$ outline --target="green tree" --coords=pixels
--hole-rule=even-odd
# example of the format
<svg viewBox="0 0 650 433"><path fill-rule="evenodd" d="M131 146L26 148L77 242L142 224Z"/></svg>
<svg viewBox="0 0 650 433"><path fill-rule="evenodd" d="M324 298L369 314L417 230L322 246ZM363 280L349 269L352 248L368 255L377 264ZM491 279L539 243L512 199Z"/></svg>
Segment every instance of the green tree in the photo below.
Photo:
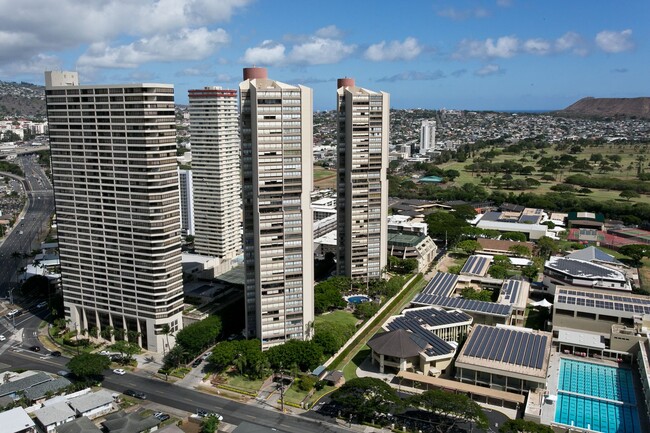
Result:
<svg viewBox="0 0 650 433"><path fill-rule="evenodd" d="M224 341L217 345L212 349L212 353L208 359L208 362L212 364L217 370L222 371L231 365L237 354L237 341Z"/></svg>
<svg viewBox="0 0 650 433"><path fill-rule="evenodd" d="M530 257L531 255L531 251L526 245L520 244L516 244L518 245L513 245L509 247L508 251L514 254L515 256L520 257Z"/></svg>
<svg viewBox="0 0 650 433"><path fill-rule="evenodd" d="M314 288L314 308L316 314L322 314L323 312L345 307L346 303L342 295L350 290L351 280L346 277L336 276L317 284Z"/></svg>
<svg viewBox="0 0 650 433"><path fill-rule="evenodd" d="M237 368L241 375L254 379L261 378L264 374L265 370L270 366L265 352L262 352L260 340L256 339L248 340L235 341L236 354L233 361L233 365Z"/></svg>
<svg viewBox="0 0 650 433"><path fill-rule="evenodd" d="M67 367L72 373L81 378L91 378L99 376L110 366L110 360L107 356L90 353L83 353L74 357L68 362Z"/></svg>
<svg viewBox="0 0 650 433"><path fill-rule="evenodd" d="M650 245L643 245L637 244L635 245L625 245L619 248L619 253L627 256L632 260L635 265L640 265L643 258L646 257L650 257Z"/></svg>
<svg viewBox="0 0 650 433"><path fill-rule="evenodd" d="M122 362L126 364L130 363L133 358L133 356L141 352L141 348L136 343L124 340L120 340L111 346L112 349L117 351L121 353Z"/></svg>
<svg viewBox="0 0 650 433"><path fill-rule="evenodd" d="M461 296L466 299L478 300L483 301L490 302L492 297L492 292L489 290L476 290L470 287L467 287L461 291Z"/></svg>
<svg viewBox="0 0 650 433"><path fill-rule="evenodd" d="M332 394L332 400L342 407L342 414L344 417L351 416L356 417L359 422L370 421L380 415L395 412L395 408L400 406L401 402L395 390L389 385L380 379L368 377L356 378L350 380Z"/></svg>
<svg viewBox="0 0 650 433"><path fill-rule="evenodd" d="M436 389L433 389L412 397L408 400L410 405L426 410L435 414L439 415L442 425L438 427L439 431L452 431L458 422L470 422L475 424L478 428L483 429L488 428L488 419L480 406L464 394L452 393Z"/></svg>
<svg viewBox="0 0 650 433"><path fill-rule="evenodd" d="M323 348L313 341L289 340L283 344L271 347L266 352L271 368L276 369L289 367L295 365L303 372L311 371L320 365L323 358Z"/></svg>
<svg viewBox="0 0 650 433"><path fill-rule="evenodd" d="M216 432L219 425L219 420L216 416L212 415L205 417L201 422L201 428L200 432L203 433L214 433Z"/></svg>
<svg viewBox="0 0 650 433"><path fill-rule="evenodd" d="M479 242L475 240L464 240L455 245L457 246L456 247L461 250L470 255L475 253L477 250L481 250L482 248Z"/></svg>
<svg viewBox="0 0 650 433"><path fill-rule="evenodd" d="M558 251L558 247L556 242L552 238L544 236L537 240L535 249L538 256L542 257L547 258L552 254L554 254Z"/></svg>
<svg viewBox="0 0 650 433"><path fill-rule="evenodd" d="M640 196L640 194L635 191L627 189L628 190L624 190L618 195L622 198L624 198L629 201L630 199L635 198L639 198Z"/></svg>
<svg viewBox="0 0 650 433"><path fill-rule="evenodd" d="M360 318L358 319L366 320L374 316L380 308L379 304L375 302L364 302L356 305L354 313L355 317Z"/></svg>
<svg viewBox="0 0 650 433"><path fill-rule="evenodd" d="M552 433L555 431L549 426L544 425L531 421L527 421L522 419L506 420L500 427L499 430L500 433Z"/></svg>
<svg viewBox="0 0 650 433"><path fill-rule="evenodd" d="M222 330L222 324L220 316L211 316L203 320L187 326L177 333L176 338L177 345L180 345L194 358L206 348L215 343Z"/></svg>
<svg viewBox="0 0 650 433"><path fill-rule="evenodd" d="M500 238L503 240L517 241L521 242L525 242L527 239L525 234L520 232L506 232L502 234Z"/></svg>
<svg viewBox="0 0 650 433"><path fill-rule="evenodd" d="M539 269L536 265L532 264L531 265L525 266L522 270L522 275L526 277L532 281L536 281L539 274Z"/></svg>
<svg viewBox="0 0 650 433"><path fill-rule="evenodd" d="M332 355L337 352L354 333L356 329L354 325L335 322L322 322L315 325L315 333L313 341L321 347L326 355Z"/></svg>

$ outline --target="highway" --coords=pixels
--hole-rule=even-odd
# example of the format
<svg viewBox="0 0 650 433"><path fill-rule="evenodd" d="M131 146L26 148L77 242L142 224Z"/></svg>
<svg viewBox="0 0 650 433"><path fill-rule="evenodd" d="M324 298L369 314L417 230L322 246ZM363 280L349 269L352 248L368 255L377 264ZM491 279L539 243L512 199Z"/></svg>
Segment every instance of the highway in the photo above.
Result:
<svg viewBox="0 0 650 433"><path fill-rule="evenodd" d="M18 163L22 166L25 176L23 183L27 196L27 204L18 222L0 245L0 292L0 297L8 298L10 289L17 287L17 270L26 265L23 254L29 254L33 249L38 248L40 243L47 234L51 217L54 212L54 196L51 183L38 163L35 155L23 155L18 157Z"/></svg>

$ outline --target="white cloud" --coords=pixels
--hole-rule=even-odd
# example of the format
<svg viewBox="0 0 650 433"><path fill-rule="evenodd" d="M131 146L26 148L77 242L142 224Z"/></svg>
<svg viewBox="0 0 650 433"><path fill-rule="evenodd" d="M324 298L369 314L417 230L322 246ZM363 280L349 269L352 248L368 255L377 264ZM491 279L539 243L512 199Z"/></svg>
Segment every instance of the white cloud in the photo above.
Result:
<svg viewBox="0 0 650 433"><path fill-rule="evenodd" d="M77 0L57 0L56 4L49 0L21 0L19 7L4 0L0 0L0 10L8 12L3 15L2 35L0 33L0 65L20 61L26 61L36 55L74 49L80 46L100 43L112 46L119 37L124 45L126 38L144 39L149 36L153 38L160 34L171 34L179 30L196 28L205 25L228 20L237 12L248 5L253 0L113 0L109 1L103 0L87 1L82 4Z"/></svg>
<svg viewBox="0 0 650 433"><path fill-rule="evenodd" d="M634 44L631 39L632 33L632 29L628 29L621 31L611 31L607 30L599 32L596 36L595 40L598 47L602 50L609 53L618 53L630 50L634 48Z"/></svg>
<svg viewBox="0 0 650 433"><path fill-rule="evenodd" d="M583 56L588 53L584 39L578 34L574 32L568 32L555 40L554 47L555 51L560 52L570 51L575 54Z"/></svg>
<svg viewBox="0 0 650 433"><path fill-rule="evenodd" d="M465 39L460 42L458 50L453 56L456 58L509 58L514 56L518 52L520 43L516 37L512 36L503 36L495 40L491 38L482 41Z"/></svg>
<svg viewBox="0 0 650 433"><path fill-rule="evenodd" d="M246 50L241 62L251 65L275 65L283 63L285 60L285 46L270 40L264 40L260 46L246 49Z"/></svg>
<svg viewBox="0 0 650 433"><path fill-rule="evenodd" d="M183 29L177 33L157 35L150 38L144 38L129 44L114 47L102 42L92 44L89 48L78 60L78 65L82 67L119 68L133 68L145 63L155 61L168 62L180 60L197 60L202 59L212 54L229 41L229 37L223 29L211 31L203 27L196 29Z"/></svg>
<svg viewBox="0 0 650 433"><path fill-rule="evenodd" d="M384 41L370 46L364 53L365 58L372 61L384 61L407 60L411 60L418 56L423 51L423 47L418 43L417 39L408 36L403 42L397 41L392 41L388 43Z"/></svg>
<svg viewBox="0 0 650 433"><path fill-rule="evenodd" d="M5 64L0 67L0 76L23 75L33 75L41 79L45 70L61 70L61 60L54 56L42 54L38 54L28 59L22 59L18 61Z"/></svg>
<svg viewBox="0 0 650 433"><path fill-rule="evenodd" d="M489 16L489 12L485 9L480 7L469 9L457 9L452 7L448 7L450 8L443 9L437 12L438 16L452 19L458 21L467 19L472 18L483 18Z"/></svg>
<svg viewBox="0 0 650 433"><path fill-rule="evenodd" d="M340 40L325 38L314 37L310 41L294 46L291 51L288 58L290 63L315 65L320 64L330 64L337 63L354 52L357 46L353 45L347 45Z"/></svg>
<svg viewBox="0 0 650 433"><path fill-rule="evenodd" d="M343 37L343 32L334 25L330 25L319 29L315 33L316 37L324 38L328 38L339 39Z"/></svg>
<svg viewBox="0 0 650 433"><path fill-rule="evenodd" d="M525 41L522 45L524 51L531 54L544 55L550 53L552 48L551 43L543 39L530 39Z"/></svg>
<svg viewBox="0 0 650 433"><path fill-rule="evenodd" d="M483 77L484 76L502 74L506 71L500 68L500 66L493 64L488 64L478 70L474 72L475 75Z"/></svg>

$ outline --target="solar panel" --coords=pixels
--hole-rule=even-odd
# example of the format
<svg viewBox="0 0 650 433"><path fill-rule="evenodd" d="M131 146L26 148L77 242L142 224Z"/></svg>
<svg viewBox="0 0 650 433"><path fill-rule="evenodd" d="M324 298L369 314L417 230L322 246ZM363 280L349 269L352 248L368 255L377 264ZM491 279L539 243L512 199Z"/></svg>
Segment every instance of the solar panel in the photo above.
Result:
<svg viewBox="0 0 650 433"><path fill-rule="evenodd" d="M521 349L520 342L521 344L522 335L521 333L517 333L514 338L513 347L513 351L509 354L507 363L513 364L515 361L518 354Z"/></svg>
<svg viewBox="0 0 650 433"><path fill-rule="evenodd" d="M543 366L545 352L547 345L548 337L546 336L541 336L540 349L537 356L536 360L535 365L534 365L536 369L541 369Z"/></svg>
<svg viewBox="0 0 650 433"><path fill-rule="evenodd" d="M529 334L523 334L522 337L521 344L521 348L516 358L514 363L518 365L522 365L523 358L525 354L527 345L528 345Z"/></svg>
<svg viewBox="0 0 650 433"><path fill-rule="evenodd" d="M522 366L531 366L531 360L533 357L534 352L538 341L538 336L536 335L531 335L529 339L529 344L526 348L524 357L522 361Z"/></svg>
<svg viewBox="0 0 650 433"><path fill-rule="evenodd" d="M491 348L488 355L488 359L492 360L496 359L498 352L498 348L501 342L504 337L504 333L497 329L495 337L491 342Z"/></svg>

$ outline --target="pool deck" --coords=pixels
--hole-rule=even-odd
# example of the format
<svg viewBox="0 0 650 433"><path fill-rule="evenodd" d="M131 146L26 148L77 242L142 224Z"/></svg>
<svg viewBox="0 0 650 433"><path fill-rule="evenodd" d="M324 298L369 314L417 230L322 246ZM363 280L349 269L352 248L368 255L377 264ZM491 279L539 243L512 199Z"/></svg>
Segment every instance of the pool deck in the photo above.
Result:
<svg viewBox="0 0 650 433"><path fill-rule="evenodd" d="M558 395L558 382L560 375L560 367L561 359L569 359L584 362L590 362L601 365L617 368L621 367L617 362L600 359L588 359L581 357L563 354L553 351L550 357L546 385L549 395ZM541 424L548 425L562 425L555 422L555 414L557 402L547 402L543 399L540 403L541 407ZM648 427L648 420L644 419L639 412L639 418L642 431L649 432ZM640 401L637 386L634 386L634 391L636 395L637 402L636 406L638 411L639 407L638 402ZM584 430L573 427L574 431Z"/></svg>

